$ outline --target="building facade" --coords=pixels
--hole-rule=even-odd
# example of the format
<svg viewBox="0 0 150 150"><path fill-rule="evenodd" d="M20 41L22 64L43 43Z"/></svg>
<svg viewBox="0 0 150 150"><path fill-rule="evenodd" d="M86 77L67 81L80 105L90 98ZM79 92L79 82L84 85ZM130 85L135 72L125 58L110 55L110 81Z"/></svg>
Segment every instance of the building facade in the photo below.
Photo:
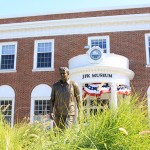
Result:
<svg viewBox="0 0 150 150"><path fill-rule="evenodd" d="M136 92L140 92L148 97L148 107L150 112L150 7L143 7L141 8L130 8L106 10L101 10L82 12L75 12L45 15L10 18L1 18L0 21L0 102L1 108L7 107L4 113L5 118L11 123L12 127L15 121L22 120L25 116L29 116L31 121L37 120L40 115L45 116L49 111L49 104L52 84L60 79L58 69L61 66L68 66L70 70L70 78L79 83L82 98L86 86L95 83L100 84L104 83L108 84L112 91L107 96L111 99L110 103L114 102L117 108L116 94L115 93L119 85L133 87ZM97 52L90 55L90 52L94 46L100 48L101 56L97 59ZM101 94L100 98L106 99L105 94ZM83 47L89 46L88 50Z"/></svg>

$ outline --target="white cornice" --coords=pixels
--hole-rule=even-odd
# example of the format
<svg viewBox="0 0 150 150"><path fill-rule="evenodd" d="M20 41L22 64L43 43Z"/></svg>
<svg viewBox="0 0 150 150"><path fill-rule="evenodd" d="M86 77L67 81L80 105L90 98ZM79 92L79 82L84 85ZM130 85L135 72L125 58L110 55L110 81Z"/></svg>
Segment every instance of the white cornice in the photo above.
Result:
<svg viewBox="0 0 150 150"><path fill-rule="evenodd" d="M79 18L69 19L51 20L41 21L29 22L17 23L5 24L1 24L0 27L0 31L3 30L8 30L23 29L38 28L49 27L66 26L76 25L91 24L97 24L102 23L100 24L109 23L118 23L125 22L146 21L150 21L150 14L134 14L132 15L125 15L109 16L95 17Z"/></svg>
<svg viewBox="0 0 150 150"><path fill-rule="evenodd" d="M62 35L80 34L97 33L109 32L128 31L129 31L150 30L150 15L149 13L147 14L137 14L127 15L107 16L96 17L78 18L69 19L51 20L40 21L30 22L15 23L7 24L1 24L0 27L0 39L22 38L27 37L51 36Z"/></svg>

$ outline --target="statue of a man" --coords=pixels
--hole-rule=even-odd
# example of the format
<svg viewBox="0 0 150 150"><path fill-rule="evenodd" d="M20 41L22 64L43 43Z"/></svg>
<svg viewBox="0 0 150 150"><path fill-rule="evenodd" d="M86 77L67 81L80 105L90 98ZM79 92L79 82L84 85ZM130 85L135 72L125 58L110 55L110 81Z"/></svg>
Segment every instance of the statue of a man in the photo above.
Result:
<svg viewBox="0 0 150 150"><path fill-rule="evenodd" d="M55 120L54 121L55 125L61 129L64 129L67 125L67 127L71 127L75 122L76 118L76 104L78 108L78 110L81 108L80 93L78 85L73 81L70 80L68 76L69 76L69 69L66 67L60 67L59 70L61 78L59 81L53 84L51 96L50 105L50 118Z"/></svg>

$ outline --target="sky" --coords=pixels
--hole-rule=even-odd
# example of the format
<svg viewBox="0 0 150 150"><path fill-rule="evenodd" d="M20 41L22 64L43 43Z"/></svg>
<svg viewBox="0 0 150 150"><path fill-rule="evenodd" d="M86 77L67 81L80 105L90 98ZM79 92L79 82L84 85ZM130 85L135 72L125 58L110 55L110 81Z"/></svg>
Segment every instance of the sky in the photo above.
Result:
<svg viewBox="0 0 150 150"><path fill-rule="evenodd" d="M101 10L110 8L132 6L149 6L150 8L150 0L0 0L0 7L1 5L0 12L0 18L7 18L23 16L30 16L48 14L52 14L64 12L75 12L87 10L96 10L100 9Z"/></svg>

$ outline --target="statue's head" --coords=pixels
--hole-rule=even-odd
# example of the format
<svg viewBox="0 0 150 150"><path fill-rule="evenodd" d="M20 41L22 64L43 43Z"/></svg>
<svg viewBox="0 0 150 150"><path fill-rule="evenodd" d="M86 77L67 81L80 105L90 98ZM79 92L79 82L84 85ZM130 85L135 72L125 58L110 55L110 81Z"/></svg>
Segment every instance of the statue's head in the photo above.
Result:
<svg viewBox="0 0 150 150"><path fill-rule="evenodd" d="M59 70L62 82L63 81L67 81L68 80L69 70L67 67L60 67Z"/></svg>

